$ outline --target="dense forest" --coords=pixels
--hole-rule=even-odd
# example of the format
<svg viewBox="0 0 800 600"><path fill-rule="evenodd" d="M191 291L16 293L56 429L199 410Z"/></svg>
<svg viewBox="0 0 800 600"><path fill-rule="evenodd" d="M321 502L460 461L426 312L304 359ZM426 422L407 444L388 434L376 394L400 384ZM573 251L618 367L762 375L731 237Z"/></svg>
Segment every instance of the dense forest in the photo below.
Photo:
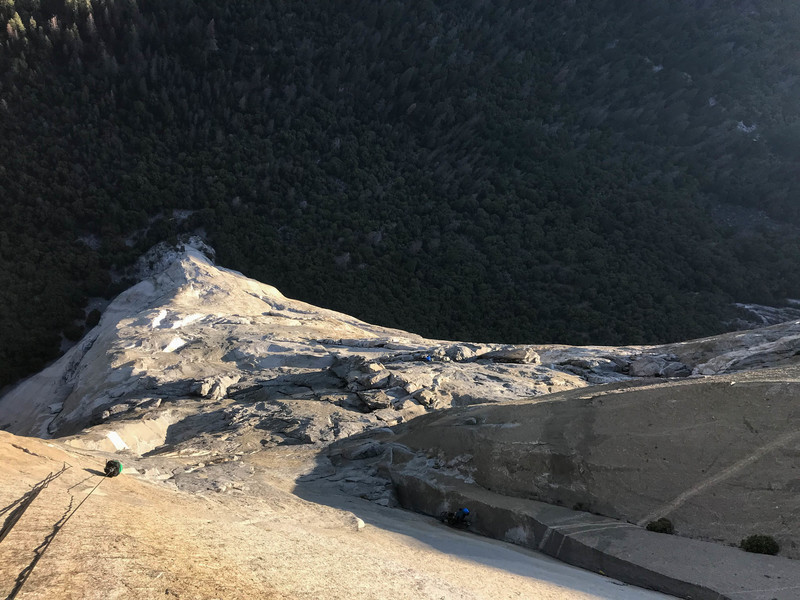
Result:
<svg viewBox="0 0 800 600"><path fill-rule="evenodd" d="M84 332L87 299L113 296L128 284L115 276L154 243L197 231L218 251L218 262L276 286L288 295L379 323L441 338L501 341L622 344L666 342L724 331L732 326L734 300L775 304L800 295L800 203L800 4L789 1L669 0L664 2L487 0L346 0L335 2L276 0L0 0L0 148L0 386L33 371L58 354L62 336L75 340Z"/></svg>

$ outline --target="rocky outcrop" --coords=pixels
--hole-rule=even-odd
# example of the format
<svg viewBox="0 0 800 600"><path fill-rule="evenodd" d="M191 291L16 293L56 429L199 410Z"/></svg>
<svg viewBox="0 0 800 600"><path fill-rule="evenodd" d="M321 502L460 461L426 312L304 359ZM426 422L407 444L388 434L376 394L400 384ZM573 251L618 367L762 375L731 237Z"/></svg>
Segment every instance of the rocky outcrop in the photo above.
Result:
<svg viewBox="0 0 800 600"><path fill-rule="evenodd" d="M255 406L265 407L261 427L276 427L267 443L326 443L349 431L405 422L430 411L474 404L517 401L594 384L606 384L644 378L674 378L796 362L800 326L792 324L661 347L627 348L512 345L437 341L381 327L286 298L275 289L214 265L197 248L187 247L184 252L162 252L150 261L150 276L111 302L97 327L50 368L17 387L0 400L0 426L18 433L41 435L70 435L89 425L132 419L147 410L192 410L199 413L216 406L243 413L241 422L249 422ZM292 428L270 415L280 403L297 423ZM329 418L329 410L338 410L343 418Z"/></svg>
<svg viewBox="0 0 800 600"><path fill-rule="evenodd" d="M712 375L783 366L791 366L800 364L800 321L791 321L776 325L745 331L740 331L717 336L662 346L658 349L664 353L671 354L692 369L695 375Z"/></svg>
<svg viewBox="0 0 800 600"><path fill-rule="evenodd" d="M631 362L628 368L628 374L634 377L664 377L668 378L677 377L685 377L691 375L692 371L688 366L678 360L677 356L668 354L645 354L634 358Z"/></svg>
<svg viewBox="0 0 800 600"><path fill-rule="evenodd" d="M745 318L741 318L736 321L737 329L750 329L779 324L800 319L800 309L797 308L798 302L794 300L789 302L794 306L784 307L773 307L764 305L739 303L734 304L737 308L741 310Z"/></svg>
<svg viewBox="0 0 800 600"><path fill-rule="evenodd" d="M206 400L220 400L227 395L229 387L239 381L240 377L236 375L232 376L222 376L205 378L192 384L190 392Z"/></svg>
<svg viewBox="0 0 800 600"><path fill-rule="evenodd" d="M375 423L399 423L430 410L466 403L509 400L587 384L579 377L554 377L547 368L535 370L538 354L529 346L437 342L395 330L370 325L344 315L285 298L275 289L213 265L197 248L187 247L184 252L162 252L150 259L150 276L111 302L99 324L85 339L45 372L25 382L0 400L0 425L17 433L44 435L69 435L88 425L131 416L131 410L157 395L165 408L193 399L215 404L235 396L241 401L228 409L245 411L241 402L247 390L262 390L263 407L285 400L332 403L358 423L363 413L373 414ZM310 403L292 404L299 420L311 418L318 412ZM320 440L335 439L333 421L326 434L300 435L291 439Z"/></svg>
<svg viewBox="0 0 800 600"><path fill-rule="evenodd" d="M480 355L480 358L493 360L497 362L504 362L526 364L536 364L540 363L540 358L537 352L531 346L505 346Z"/></svg>

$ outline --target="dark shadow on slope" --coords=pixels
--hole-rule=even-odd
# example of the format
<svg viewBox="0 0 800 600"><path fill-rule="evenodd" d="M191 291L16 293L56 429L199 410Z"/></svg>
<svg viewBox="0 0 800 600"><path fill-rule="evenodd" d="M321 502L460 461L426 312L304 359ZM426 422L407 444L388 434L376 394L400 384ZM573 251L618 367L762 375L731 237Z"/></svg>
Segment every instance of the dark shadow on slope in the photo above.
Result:
<svg viewBox="0 0 800 600"><path fill-rule="evenodd" d="M678 515L682 535L706 524L703 513L717 513L716 532L722 531L722 515L729 515L731 537L735 539L737 522L765 524L770 513L778 520L797 503L792 490L797 438L797 381L760 380L753 374L742 375L640 386L620 385L569 391L549 396L547 402L519 403L450 410L424 416L381 437L374 432L333 443L318 458L318 469L298 480L295 493L306 499L367 514L383 510L358 498L374 499L369 490L379 485L382 472L391 476L400 504L432 516L464 505L474 511L474 532L536 548L567 562L682 597L717 599L732 593L784 600L796 600L800 575L791 559L755 557L730 546L681 537L655 534L624 520L631 519L643 525L660 514ZM584 498L564 495L574 488L609 518L567 509ZM467 453L477 455L469 478L445 468ZM721 486L729 481L731 487L747 485L749 501L745 504ZM755 590L764 577L781 578L780 585ZM627 490L625 515L612 502ZM535 483L533 476L547 477L547 485L522 487L525 482ZM782 532L789 540L793 530L784 521ZM392 453L382 465L379 456L384 449ZM340 497L355 492L352 500Z"/></svg>
<svg viewBox="0 0 800 600"><path fill-rule="evenodd" d="M55 537L67 521L71 515L74 501L74 497L71 497L69 504L61 518L54 524L52 530L34 551L34 557L31 561L17 576L14 587L8 596L6 600L14 600L29 577L35 567L46 551L49 547Z"/></svg>
<svg viewBox="0 0 800 600"><path fill-rule="evenodd" d="M4 521L2 527L0 527L0 543L8 535L14 526L19 520L26 510L34 498L33 491L27 493L4 508L2 514L3 514L9 510L11 511Z"/></svg>
<svg viewBox="0 0 800 600"><path fill-rule="evenodd" d="M569 565L534 550L446 526L435 518L400 508L385 507L363 498L345 493L340 488L340 484L357 483L346 479L359 479L358 473L338 479L341 475L327 457L327 450L323 450L317 457L317 466L312 472L298 479L293 493L302 499L353 513L368 525L412 539L436 552L457 557L519 576L533 578L609 600L631 600L635 598L666 598L666 596L636 588ZM365 474L376 463L377 457L364 458ZM366 438L362 434L349 439Z"/></svg>
<svg viewBox="0 0 800 600"><path fill-rule="evenodd" d="M10 510L10 514L6 517L0 530L0 543L7 536L28 508L42 491L54 480L60 476L68 467L65 465L59 472L51 473L46 477L40 481L28 492L1 510L0 515L4 514Z"/></svg>

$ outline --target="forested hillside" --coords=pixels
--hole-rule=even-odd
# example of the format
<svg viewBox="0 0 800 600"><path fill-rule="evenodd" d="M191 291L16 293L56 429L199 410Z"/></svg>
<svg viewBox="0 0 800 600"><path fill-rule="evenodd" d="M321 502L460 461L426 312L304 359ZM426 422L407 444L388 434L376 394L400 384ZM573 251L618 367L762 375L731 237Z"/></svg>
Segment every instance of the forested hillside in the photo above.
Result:
<svg viewBox="0 0 800 600"><path fill-rule="evenodd" d="M667 2L482 0L296 2L279 0L0 0L0 155L0 384L12 381L57 355L61 332L78 338L87 297L116 294L125 284L109 278L154 243L199 230L217 250L219 261L304 300L433 337L500 341L622 344L679 340L725 330L735 301L774 303L800 296L800 252L795 231L800 221L800 4L786 0L750 2L672 0ZM721 218L732 205L764 217L744 227Z"/></svg>

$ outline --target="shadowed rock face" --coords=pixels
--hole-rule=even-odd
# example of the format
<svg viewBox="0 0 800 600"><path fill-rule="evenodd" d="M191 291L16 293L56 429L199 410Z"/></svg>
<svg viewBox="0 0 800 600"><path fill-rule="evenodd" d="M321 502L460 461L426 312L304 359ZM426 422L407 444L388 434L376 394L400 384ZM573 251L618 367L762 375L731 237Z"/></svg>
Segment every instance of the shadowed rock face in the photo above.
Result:
<svg viewBox="0 0 800 600"><path fill-rule="evenodd" d="M508 496L533 499L589 511L643 525L662 516L671 519L680 535L734 543L753 533L770 534L780 542L783 556L800 557L800 462L800 382L795 371L773 370L737 377L730 376L637 387L604 386L552 395L540 403L523 402L462 408L427 416L398 427L390 445L412 451L394 453L389 469L417 476L445 471L482 488Z"/></svg>

